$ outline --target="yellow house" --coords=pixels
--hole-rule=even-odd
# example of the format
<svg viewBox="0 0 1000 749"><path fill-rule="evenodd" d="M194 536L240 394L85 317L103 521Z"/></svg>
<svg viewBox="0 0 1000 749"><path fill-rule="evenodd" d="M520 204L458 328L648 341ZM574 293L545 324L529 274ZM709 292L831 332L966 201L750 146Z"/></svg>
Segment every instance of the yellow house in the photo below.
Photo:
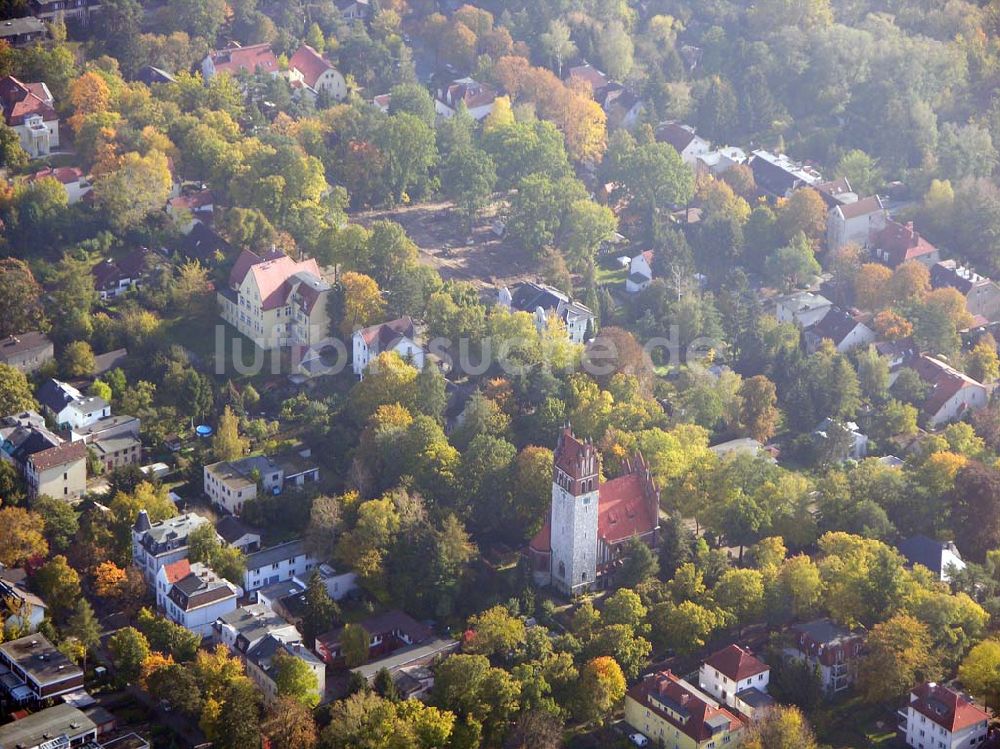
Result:
<svg viewBox="0 0 1000 749"><path fill-rule="evenodd" d="M728 749L742 744L745 725L741 717L668 670L650 675L628 691L625 701L625 717L628 724L645 735L653 746L661 746L667 749Z"/></svg>
<svg viewBox="0 0 1000 749"><path fill-rule="evenodd" d="M262 257L248 250L243 250L230 273L229 286L217 292L222 318L251 339L263 350L291 346L311 347L318 344L328 336L330 324L326 306L332 289L323 279L315 258L298 262L278 251L271 251Z"/></svg>

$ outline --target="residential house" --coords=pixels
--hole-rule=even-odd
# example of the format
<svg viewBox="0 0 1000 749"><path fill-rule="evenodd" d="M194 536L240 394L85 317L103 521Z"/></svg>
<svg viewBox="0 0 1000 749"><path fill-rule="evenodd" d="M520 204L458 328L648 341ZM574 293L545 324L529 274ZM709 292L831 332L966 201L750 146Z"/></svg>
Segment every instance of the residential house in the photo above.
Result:
<svg viewBox="0 0 1000 749"><path fill-rule="evenodd" d="M138 70L135 76L135 80L151 87L155 85L176 83L177 80L175 76L166 70L150 65L145 65Z"/></svg>
<svg viewBox="0 0 1000 749"><path fill-rule="evenodd" d="M913 359L919 355L919 351L911 338L889 341L879 341L874 344L875 349L879 355L888 359L889 369L889 383L890 387L894 384L903 368L907 367Z"/></svg>
<svg viewBox="0 0 1000 749"><path fill-rule="evenodd" d="M706 693L749 718L758 717L760 713L774 704L774 700L767 694L770 674L770 667L751 653L735 644L731 645L711 655L701 666L699 672L699 687Z"/></svg>
<svg viewBox="0 0 1000 749"><path fill-rule="evenodd" d="M28 589L26 581L27 577L26 571L22 568L11 568L0 566L0 604L4 605L4 622L15 628L25 627L28 632L35 632L46 616L48 608L44 600Z"/></svg>
<svg viewBox="0 0 1000 749"><path fill-rule="evenodd" d="M887 218L883 228L874 231L869 237L867 245L873 259L894 269L906 261L914 260L924 265L929 269L941 259L939 250L919 234L913 227L912 222L903 224Z"/></svg>
<svg viewBox="0 0 1000 749"><path fill-rule="evenodd" d="M30 375L49 362L54 360L54 349L52 341L43 333L36 331L30 331L0 339L0 362Z"/></svg>
<svg viewBox="0 0 1000 749"><path fill-rule="evenodd" d="M837 461L852 460L861 460L866 457L869 440L868 436L863 433L855 422L849 421L843 422L827 417L817 426L813 433L813 437L819 442L826 442L835 438L837 431L843 436L843 448L840 453L831 457Z"/></svg>
<svg viewBox="0 0 1000 749"><path fill-rule="evenodd" d="M590 88L595 101L611 83L611 79L604 73L589 63L585 63L580 65L571 67L568 72L566 78L571 83L586 83Z"/></svg>
<svg viewBox="0 0 1000 749"><path fill-rule="evenodd" d="M12 47L18 47L25 46L37 41L43 40L47 35L47 28L42 21L32 16L8 19L0 22L0 40L5 41Z"/></svg>
<svg viewBox="0 0 1000 749"><path fill-rule="evenodd" d="M28 491L30 497L48 496L69 501L80 499L86 491L87 463L87 448L80 442L65 442L57 446L34 453L28 457L24 467L24 475Z"/></svg>
<svg viewBox="0 0 1000 749"><path fill-rule="evenodd" d="M81 747L91 741L96 741L99 732L98 727L85 712L68 703L58 703L37 712L31 713L0 727L0 746L4 749L61 749L71 747Z"/></svg>
<svg viewBox="0 0 1000 749"><path fill-rule="evenodd" d="M954 543L935 540L923 535L917 535L905 539L899 543L897 548L911 566L919 564L932 572L943 582L949 582L955 573L965 568L966 564Z"/></svg>
<svg viewBox="0 0 1000 749"><path fill-rule="evenodd" d="M815 169L795 161L783 154L773 154L764 150L754 150L752 154L749 163L754 175L755 182L759 191L778 198L788 197L798 189L815 185L822 182L822 177Z"/></svg>
<svg viewBox="0 0 1000 749"><path fill-rule="evenodd" d="M182 236L176 249L183 256L191 260L198 260L204 265L214 266L226 258L231 256L233 249L231 245L210 227L203 223L197 222L186 236Z"/></svg>
<svg viewBox="0 0 1000 749"><path fill-rule="evenodd" d="M258 72L268 73L276 77L280 72L277 58L268 43L243 46L235 44L224 49L211 51L204 59L201 64L201 69L203 76L206 81L218 74L224 73L235 76L239 72L254 74Z"/></svg>
<svg viewBox="0 0 1000 749"><path fill-rule="evenodd" d="M256 603L237 608L220 616L213 625L215 639L225 645L233 654L243 658L249 649L255 646L268 635L272 634L282 640L296 640L299 634L295 627L276 614L266 604Z"/></svg>
<svg viewBox="0 0 1000 749"><path fill-rule="evenodd" d="M289 60L289 79L293 89L300 90L314 103L321 93L336 101L343 101L349 94L344 76L327 60L318 52L309 45L302 44Z"/></svg>
<svg viewBox="0 0 1000 749"><path fill-rule="evenodd" d="M69 166L52 168L47 167L34 173L26 178L28 182L32 182L48 178L54 179L60 183L66 191L68 204L72 205L79 202L94 188L81 168Z"/></svg>
<svg viewBox="0 0 1000 749"><path fill-rule="evenodd" d="M69 430L70 441L77 441L81 440L88 444L92 444L100 441L123 436L128 436L139 439L141 423L138 418L128 415L110 415L99 419L85 427L73 428Z"/></svg>
<svg viewBox="0 0 1000 749"><path fill-rule="evenodd" d="M626 292L631 294L638 293L648 287L652 280L653 276L652 266L653 256L653 250L647 250L631 258L629 264L629 272L626 281Z"/></svg>
<svg viewBox="0 0 1000 749"><path fill-rule="evenodd" d="M975 704L970 697L946 686L928 681L911 690L907 704L897 712L899 736L905 741L906 745L915 749L968 749L977 745L985 745L988 735L989 713Z"/></svg>
<svg viewBox="0 0 1000 749"><path fill-rule="evenodd" d="M40 633L33 633L20 638L0 644L0 667L4 667L8 673L0 674L0 685L4 688L12 702L19 704L44 701L78 690L84 686L84 672L64 655Z"/></svg>
<svg viewBox="0 0 1000 749"><path fill-rule="evenodd" d="M873 343L876 339L876 333L864 323L858 316L838 307L832 307L820 320L805 331L806 349L811 353L817 350L824 339L831 340L838 352L845 353L853 349Z"/></svg>
<svg viewBox="0 0 1000 749"><path fill-rule="evenodd" d="M407 647L426 643L433 639L433 630L399 610L392 610L364 619L357 624L369 635L369 662L374 661ZM343 626L316 637L315 651L325 663L339 667L344 664L344 656L342 648Z"/></svg>
<svg viewBox="0 0 1000 749"><path fill-rule="evenodd" d="M263 692L267 701L272 702L279 696L276 681L276 660L282 656L291 656L298 659L309 667L316 679L316 694L321 702L325 701L326 689L326 665L310 651L302 642L300 637L290 640L285 640L273 633L269 633L259 642L247 650L244 661L247 673Z"/></svg>
<svg viewBox="0 0 1000 749"><path fill-rule="evenodd" d="M955 369L945 362L927 354L923 354L913 360L909 365L929 387L929 392L920 409L921 418L929 428L935 428L959 418L969 410L977 410L984 407L988 404L992 389Z"/></svg>
<svg viewBox="0 0 1000 749"><path fill-rule="evenodd" d="M478 122L482 121L492 112L497 95L496 90L488 85L482 84L471 78L467 77L455 80L446 86L439 89L435 101L435 110L437 115L445 119L449 119L455 115L460 105L464 104L470 116Z"/></svg>
<svg viewBox="0 0 1000 749"><path fill-rule="evenodd" d="M790 639L784 650L785 657L803 661L818 669L821 683L825 691L830 694L846 690L855 679L866 636L861 632L853 632L836 624L830 618L822 618L810 622L793 625L789 630Z"/></svg>
<svg viewBox="0 0 1000 749"><path fill-rule="evenodd" d="M307 553L303 540L294 540L279 545L266 548L248 555L246 559L246 568L243 587L247 593L278 582L306 576L308 572L319 565L319 561Z"/></svg>
<svg viewBox="0 0 1000 749"><path fill-rule="evenodd" d="M148 584L153 586L160 568L182 559L187 559L188 551L187 539L191 531L211 521L191 512L151 524L146 510L141 510L132 529L132 564L142 571Z"/></svg>
<svg viewBox="0 0 1000 749"><path fill-rule="evenodd" d="M820 195L829 208L833 208L844 205L853 204L859 200L858 194L854 191L846 177L840 177L833 180L824 181L811 185Z"/></svg>
<svg viewBox="0 0 1000 749"><path fill-rule="evenodd" d="M215 197L213 191L208 189L202 189L197 191L179 195L168 200L165 210L181 233L188 236L197 223L211 223L214 217L215 203Z"/></svg>
<svg viewBox="0 0 1000 749"><path fill-rule="evenodd" d="M327 563L323 563L316 567L306 575L294 579L305 589L313 574L317 574L324 585L329 595L335 600L341 600L357 588L357 574L350 570L342 571L336 569Z"/></svg>
<svg viewBox="0 0 1000 749"><path fill-rule="evenodd" d="M954 288L965 298L968 312L980 323L1000 321L1000 286L989 278L980 275L968 267L959 265L955 260L944 260L933 265L930 270L930 280L933 288Z"/></svg>
<svg viewBox="0 0 1000 749"><path fill-rule="evenodd" d="M205 638L211 636L213 625L219 617L236 610L238 598L243 594L242 589L216 574L212 569L201 563L189 564L186 558L165 567L157 574L157 585L162 577L175 578L166 591L164 611L168 619ZM179 576L178 566L187 569L187 574Z"/></svg>
<svg viewBox="0 0 1000 749"><path fill-rule="evenodd" d="M626 692L625 703L625 719L628 724L642 732L654 746L670 746L679 749L712 749L729 745L738 746L743 736L745 724L739 715L689 683L668 670L648 675Z"/></svg>
<svg viewBox="0 0 1000 749"><path fill-rule="evenodd" d="M386 656L352 669L351 673L362 678L371 686L378 675L383 670L389 673L398 693L403 699L420 698L428 694L433 689L434 683L433 666L458 650L460 645L459 640L436 638L420 644L404 647Z"/></svg>
<svg viewBox="0 0 1000 749"><path fill-rule="evenodd" d="M77 19L86 24L89 20L92 11L101 9L101 0L28 0L28 6L32 15L44 21L51 22L58 17L66 20Z"/></svg>
<svg viewBox="0 0 1000 749"><path fill-rule="evenodd" d="M723 174L734 166L746 164L748 156L743 149L733 146L724 146L698 156L695 165L696 171L710 174L717 177Z"/></svg>
<svg viewBox="0 0 1000 749"><path fill-rule="evenodd" d="M549 285L527 282L515 286L513 293L505 286L498 292L498 303L507 310L513 312L525 312L533 315L536 327L540 332L548 325L550 317L555 317L565 324L568 337L572 342L582 344L595 331L596 317L590 309L581 303L570 299L566 294Z"/></svg>
<svg viewBox="0 0 1000 749"><path fill-rule="evenodd" d="M833 307L833 303L822 295L809 291L801 291L776 299L775 315L779 322L795 324L799 329L809 328L820 322Z"/></svg>
<svg viewBox="0 0 1000 749"><path fill-rule="evenodd" d="M372 104L383 113L388 114L391 103L391 94L381 94L373 97Z"/></svg>
<svg viewBox="0 0 1000 749"><path fill-rule="evenodd" d="M103 301L114 299L132 289L138 288L149 269L154 255L148 248L142 247L134 249L120 259L106 258L91 268L91 274L94 279L94 287Z"/></svg>
<svg viewBox="0 0 1000 749"><path fill-rule="evenodd" d="M44 418L35 412L27 411L0 419L0 458L12 464L18 472L24 476L29 493L32 497L43 495L73 500L82 496L86 489L86 447L81 443L66 443L57 435L46 428Z"/></svg>
<svg viewBox="0 0 1000 749"><path fill-rule="evenodd" d="M869 237L882 231L886 227L887 215L880 197L875 195L854 202L836 205L830 209L827 218L827 229L826 246L829 251L835 251L850 243L863 247L868 243Z"/></svg>
<svg viewBox="0 0 1000 749"><path fill-rule="evenodd" d="M319 467L308 459L308 450L306 456L291 454L273 458L266 456L249 456L233 461L225 461L207 465L203 467L204 490L213 503L234 515L239 515L246 501L256 498L259 492L275 495L290 487L301 487L308 483L316 483L319 479Z"/></svg>
<svg viewBox="0 0 1000 749"><path fill-rule="evenodd" d="M217 292L222 318L252 340L262 349L272 349L287 346L309 347L320 343L328 337L330 326L327 304L332 292L330 285L324 281L317 262L312 258L298 262L278 251L268 252L262 257L249 250L243 250L231 270L228 286Z"/></svg>
<svg viewBox="0 0 1000 749"><path fill-rule="evenodd" d="M680 155L684 163L692 167L696 166L699 158L707 155L712 151L710 142L696 135L695 127L676 122L663 122L655 130L656 141L666 143L673 147Z"/></svg>
<svg viewBox="0 0 1000 749"><path fill-rule="evenodd" d="M162 566L155 574L155 593L157 608L164 611L167 606L167 594L175 583L189 575L191 571L191 565L187 557Z"/></svg>
<svg viewBox="0 0 1000 749"><path fill-rule="evenodd" d="M37 399L44 413L51 417L61 429L79 429L89 426L110 415L110 405L99 396L85 396L78 389L67 383L52 378L42 383L37 394Z"/></svg>
<svg viewBox="0 0 1000 749"><path fill-rule="evenodd" d="M355 331L352 338L352 364L355 375L361 378L369 363L381 353L394 351L417 369L423 369L426 359L426 351L417 341L416 329L412 320L408 315L395 320L371 326Z"/></svg>
<svg viewBox="0 0 1000 749"><path fill-rule="evenodd" d="M226 515L216 522L215 527L216 532L228 546L239 549L245 554L253 553L260 548L262 535L257 531L247 526L237 518L231 515Z"/></svg>
<svg viewBox="0 0 1000 749"><path fill-rule="evenodd" d="M642 117L646 111L645 102L633 92L618 84L614 84L605 89L599 100L607 119L607 125L610 130L621 128L632 130L639 124Z"/></svg>
<svg viewBox="0 0 1000 749"><path fill-rule="evenodd" d="M3 112L5 123L17 133L22 147L31 157L35 158L46 155L59 146L59 119L54 107L54 100L45 82L24 83L11 76L0 79L0 106Z"/></svg>
<svg viewBox="0 0 1000 749"><path fill-rule="evenodd" d="M252 591L257 603L264 606L287 622L296 626L301 623L306 608L305 593L306 587L297 577L290 580L286 580L273 583Z"/></svg>
<svg viewBox="0 0 1000 749"><path fill-rule="evenodd" d="M93 377L98 378L116 368L123 368L128 354L128 349L123 347L95 355L94 360L94 364Z"/></svg>
<svg viewBox="0 0 1000 749"><path fill-rule="evenodd" d="M354 21L367 21L370 17L372 12L370 2L370 0L333 0L340 13L341 18L349 22Z"/></svg>

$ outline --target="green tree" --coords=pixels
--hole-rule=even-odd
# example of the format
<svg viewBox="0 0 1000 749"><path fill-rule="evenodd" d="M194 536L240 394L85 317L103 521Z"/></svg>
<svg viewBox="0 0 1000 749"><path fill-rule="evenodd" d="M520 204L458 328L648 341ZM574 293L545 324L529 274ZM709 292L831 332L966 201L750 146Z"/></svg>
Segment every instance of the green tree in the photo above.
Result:
<svg viewBox="0 0 1000 749"><path fill-rule="evenodd" d="M338 605L330 596L318 570L314 570L309 579L305 594L305 605L302 622L303 634L303 639L307 647L313 648L316 636L329 630L339 613Z"/></svg>
<svg viewBox="0 0 1000 749"><path fill-rule="evenodd" d="M33 506L34 511L43 519L45 537L49 544L49 548L58 553L65 553L72 544L79 528L79 517L72 505L66 502L43 494L35 500ZM0 488L0 497L4 493Z"/></svg>
<svg viewBox="0 0 1000 749"><path fill-rule="evenodd" d="M347 623L343 628L341 635L341 649L347 668L354 668L368 663L370 640L368 632L359 624Z"/></svg>
<svg viewBox="0 0 1000 749"><path fill-rule="evenodd" d="M581 199L570 203L562 224L563 244L567 258L573 270L582 271L593 262L600 244L611 237L618 228L618 221L612 209L588 199Z"/></svg>
<svg viewBox="0 0 1000 749"><path fill-rule="evenodd" d="M805 234L799 232L793 238L790 244L777 250L768 257L765 263L765 273L771 283L785 293L789 293L795 288L807 285L821 270L820 266L816 259L811 245Z"/></svg>
<svg viewBox="0 0 1000 749"><path fill-rule="evenodd" d="M303 659L281 651L276 656L272 662L277 693L279 697L289 697L309 708L313 708L319 703L320 697L317 691L318 687L318 679L310 666Z"/></svg>
<svg viewBox="0 0 1000 749"><path fill-rule="evenodd" d="M41 302L41 288L27 264L20 259L8 257L0 259L0 336L4 337L21 334L40 329L44 318ZM7 381L7 376L0 376L0 382Z"/></svg>
<svg viewBox="0 0 1000 749"><path fill-rule="evenodd" d="M660 565L656 556L649 546L636 538L631 538L626 545L624 561L617 574L616 578L619 583L626 587L634 587L645 581L655 577L659 571Z"/></svg>
<svg viewBox="0 0 1000 749"><path fill-rule="evenodd" d="M581 718L589 722L603 720L625 696L626 680L621 668L613 658L606 656L601 656L588 661L581 670L578 686L578 713Z"/></svg>
<svg viewBox="0 0 1000 749"><path fill-rule="evenodd" d="M777 706L766 712L762 719L755 721L750 727L742 745L746 749L818 749L819 747L812 730L802 712L795 706Z"/></svg>
<svg viewBox="0 0 1000 749"><path fill-rule="evenodd" d="M143 663L150 654L150 646L144 635L133 627L126 627L114 633L109 639L108 648L112 655L116 673L123 682L133 683L138 680Z"/></svg>
<svg viewBox="0 0 1000 749"><path fill-rule="evenodd" d="M81 597L80 581L79 574L69 565L65 555L56 555L38 569L33 579L33 584L46 602L50 610L56 619L61 619L71 612L76 602Z"/></svg>
<svg viewBox="0 0 1000 749"><path fill-rule="evenodd" d="M446 195L455 202L465 220L467 231L471 231L475 218L486 204L493 192L497 181L496 168L492 158L483 151L473 147L467 147L450 153L442 166L441 178Z"/></svg>
<svg viewBox="0 0 1000 749"><path fill-rule="evenodd" d="M469 619L469 630L472 634L465 644L466 651L476 654L502 656L513 651L525 641L526 631L524 622L521 618L514 616L504 607L497 605Z"/></svg>
<svg viewBox="0 0 1000 749"><path fill-rule="evenodd" d="M243 456L249 448L249 441L241 437L239 431L239 420L227 404L220 417L212 442L212 448L216 459L220 461L233 461Z"/></svg>
<svg viewBox="0 0 1000 749"><path fill-rule="evenodd" d="M1000 702L1000 643L995 639L987 639L974 646L962 661L958 673L959 678L963 685L967 689L974 695L982 698L987 707L996 707Z"/></svg>
<svg viewBox="0 0 1000 749"><path fill-rule="evenodd" d="M31 387L25 374L19 370L6 364L0 363L0 412L7 414L16 414L22 411L37 409L38 405L33 396Z"/></svg>
<svg viewBox="0 0 1000 749"><path fill-rule="evenodd" d="M765 593L764 578L760 571L752 569L730 569L725 572L716 584L712 593L716 603L724 610L730 613L741 627L757 620L762 613Z"/></svg>
<svg viewBox="0 0 1000 749"><path fill-rule="evenodd" d="M883 184L883 178L876 160L863 151L854 149L844 153L838 161L834 169L834 176L847 178L852 190L860 196L867 196L875 193Z"/></svg>
<svg viewBox="0 0 1000 749"><path fill-rule="evenodd" d="M931 648L931 640L927 627L908 614L898 614L893 617L874 626L868 636L865 656L859 671L859 686L866 700L875 703L898 697L915 684L936 677L937 667Z"/></svg>
<svg viewBox="0 0 1000 749"><path fill-rule="evenodd" d="M318 738L316 724L310 710L295 698L281 696L269 707L266 717L261 727L263 733L268 739L274 749L315 749Z"/></svg>
<svg viewBox="0 0 1000 749"><path fill-rule="evenodd" d="M83 669L86 670L86 661L88 652L100 644L101 626L89 602L84 598L80 598L77 602L73 614L69 619L67 629L68 633L78 641L84 650Z"/></svg>
<svg viewBox="0 0 1000 749"><path fill-rule="evenodd" d="M427 122L408 112L402 112L388 118L376 135L375 142L385 157L385 174L386 188L390 202L397 203L403 201L409 190L416 189L418 193L424 190L429 178L428 172L437 160L436 144L433 130Z"/></svg>
<svg viewBox="0 0 1000 749"><path fill-rule="evenodd" d="M261 692L247 677L241 677L228 684L219 716L219 725L225 726L212 743L221 749L246 749L255 745L260 739L260 718Z"/></svg>

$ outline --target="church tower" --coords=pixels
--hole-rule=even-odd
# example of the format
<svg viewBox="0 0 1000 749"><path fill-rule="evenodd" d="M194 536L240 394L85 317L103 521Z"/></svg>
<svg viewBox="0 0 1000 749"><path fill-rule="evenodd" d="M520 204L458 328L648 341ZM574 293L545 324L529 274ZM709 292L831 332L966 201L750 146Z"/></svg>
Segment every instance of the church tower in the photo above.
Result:
<svg viewBox="0 0 1000 749"><path fill-rule="evenodd" d="M561 434L554 454L554 469L551 512L551 583L568 596L583 592L593 587L597 573L599 513L599 476L600 464L597 450L591 442L578 440L567 425Z"/></svg>

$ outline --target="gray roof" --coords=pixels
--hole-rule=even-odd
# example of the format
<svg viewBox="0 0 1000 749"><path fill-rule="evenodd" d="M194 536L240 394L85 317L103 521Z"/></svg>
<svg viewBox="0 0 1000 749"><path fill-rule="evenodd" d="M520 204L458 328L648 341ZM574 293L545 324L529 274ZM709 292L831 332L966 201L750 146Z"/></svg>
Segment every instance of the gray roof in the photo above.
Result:
<svg viewBox="0 0 1000 749"><path fill-rule="evenodd" d="M31 16L18 18L8 19L0 23L0 38L29 34L45 33L46 29L45 24L41 21Z"/></svg>
<svg viewBox="0 0 1000 749"><path fill-rule="evenodd" d="M767 707L775 704L774 698L768 694L754 687L750 687L736 693L736 697L748 705L753 708L758 708Z"/></svg>
<svg viewBox="0 0 1000 749"><path fill-rule="evenodd" d="M449 654L458 649L459 641L447 639L436 639L429 642L400 649L386 657L353 669L352 672L360 675L370 681L375 678L376 674L383 668L391 672L399 669L417 661L431 658L437 655Z"/></svg>
<svg viewBox="0 0 1000 749"><path fill-rule="evenodd" d="M65 734L71 739L96 731L97 726L86 714L77 708L64 703L60 703L0 727L0 746L4 749L20 747L36 747L48 740Z"/></svg>
<svg viewBox="0 0 1000 749"><path fill-rule="evenodd" d="M34 331L10 336L0 340L0 359L5 361L10 357L32 351L41 350L52 346L52 342L41 332Z"/></svg>
<svg viewBox="0 0 1000 749"><path fill-rule="evenodd" d="M832 644L855 636L849 630L835 623L830 618L822 618L809 622L793 625L791 629L805 634L816 643L825 644Z"/></svg>
<svg viewBox="0 0 1000 749"><path fill-rule="evenodd" d="M81 413L91 413L97 411L101 411L108 407L108 403L104 399L97 396L89 396L68 404L70 408Z"/></svg>
<svg viewBox="0 0 1000 749"><path fill-rule="evenodd" d="M259 569L278 562L295 558L306 553L303 540L298 539L261 550L247 556L246 565L247 570Z"/></svg>
<svg viewBox="0 0 1000 749"><path fill-rule="evenodd" d="M60 682L75 676L82 676L82 670L56 649L42 634L36 633L0 645L0 650L7 660L15 663L39 685Z"/></svg>
<svg viewBox="0 0 1000 749"><path fill-rule="evenodd" d="M142 545L153 553L180 548L186 545L188 534L193 530L201 525L210 522L205 518L194 513L187 513L154 524L142 533Z"/></svg>
<svg viewBox="0 0 1000 749"><path fill-rule="evenodd" d="M99 452L106 453L115 453L136 446L140 446L142 442L130 435L125 435L96 440L93 445Z"/></svg>
<svg viewBox="0 0 1000 749"><path fill-rule="evenodd" d="M79 390L67 383L52 378L44 382L39 388L37 395L38 402L43 406L58 414L69 404L78 399L83 397Z"/></svg>
<svg viewBox="0 0 1000 749"><path fill-rule="evenodd" d="M944 551L948 550L960 558L962 558L953 543L938 541L923 535L917 535L906 539L899 543L898 549L910 564L919 564L938 574L942 573L942 559Z"/></svg>
<svg viewBox="0 0 1000 749"><path fill-rule="evenodd" d="M233 628L236 632L238 637L242 637L251 645L255 644L273 630L291 627L285 620L276 614L267 605L258 603L240 607L219 617L219 621Z"/></svg>
<svg viewBox="0 0 1000 749"><path fill-rule="evenodd" d="M216 523L215 528L216 532L226 543L231 544L248 534L260 536L259 531L252 529L237 518L228 514L222 518Z"/></svg>

